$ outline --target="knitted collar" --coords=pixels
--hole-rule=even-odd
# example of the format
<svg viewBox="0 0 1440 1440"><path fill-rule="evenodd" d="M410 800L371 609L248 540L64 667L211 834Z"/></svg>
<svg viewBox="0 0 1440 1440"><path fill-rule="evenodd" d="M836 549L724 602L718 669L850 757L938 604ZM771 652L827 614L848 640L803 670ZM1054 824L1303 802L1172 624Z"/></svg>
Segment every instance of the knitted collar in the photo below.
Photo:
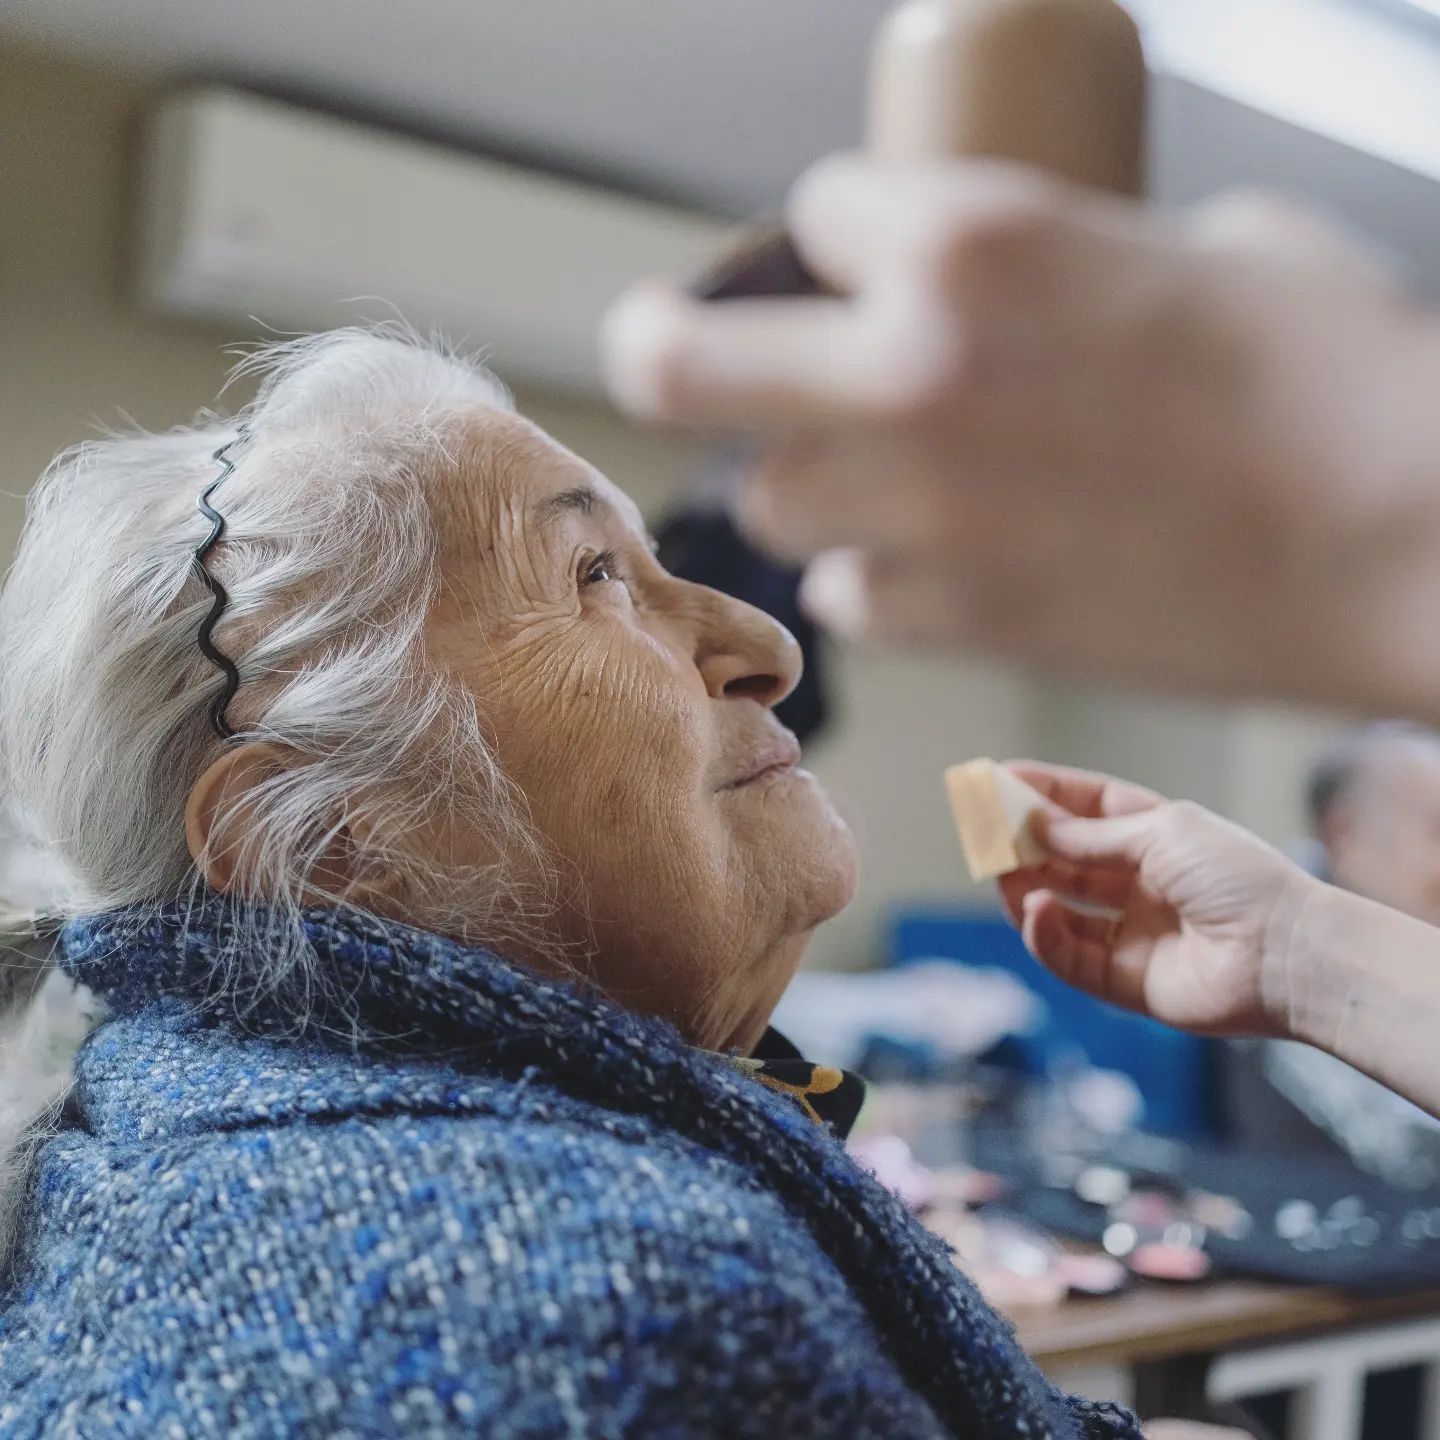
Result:
<svg viewBox="0 0 1440 1440"><path fill-rule="evenodd" d="M296 1056L314 1055L329 1029L380 1029L388 1049L451 1062L456 1072L541 1080L558 1092L602 1107L615 1123L662 1124L673 1135L740 1166L807 1229L867 1312L894 1362L952 1434L970 1439L1139 1440L1133 1420L1117 1407L1061 1397L1026 1359L939 1241L916 1223L899 1200L853 1162L840 1144L771 1086L749 1082L730 1064L682 1043L671 1027L622 1010L597 992L535 975L439 936L353 912L314 910L303 916L305 936L335 984L331 996L282 980L237 996L235 979L251 972L268 923L263 912L207 898L193 906L175 905L89 917L66 926L57 954L64 970L102 995L119 1017L161 1007L189 1012L188 1022L310 1040ZM442 1076L437 1105L464 1092Z"/></svg>
<svg viewBox="0 0 1440 1440"><path fill-rule="evenodd" d="M327 1032L375 1035L383 1047L409 1053L446 1052L480 1037L465 1019L467 981L508 967L529 983L546 983L481 949L357 911L311 908L302 915L306 940L332 984L320 992L298 979L258 988L246 980L277 921L264 910L212 894L196 902L110 912L70 922L63 930L57 954L62 968L105 999L114 1012L130 1012L164 996L194 1001L217 1014L227 1011L246 1029L260 1034L315 1035ZM747 1077L793 1101L810 1120L846 1138L865 1098L863 1082L851 1072L809 1063L783 1035L768 1029L751 1056L710 1053Z"/></svg>

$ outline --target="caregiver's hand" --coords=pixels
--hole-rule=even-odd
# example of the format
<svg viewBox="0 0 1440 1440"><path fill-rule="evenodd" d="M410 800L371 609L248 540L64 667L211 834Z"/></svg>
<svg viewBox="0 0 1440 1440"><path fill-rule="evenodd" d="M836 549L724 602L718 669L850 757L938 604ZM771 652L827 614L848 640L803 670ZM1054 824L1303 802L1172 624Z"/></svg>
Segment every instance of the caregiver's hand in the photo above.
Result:
<svg viewBox="0 0 1440 1440"><path fill-rule="evenodd" d="M1010 768L1050 799L1053 808L1037 827L1053 861L1002 878L1001 897L1033 954L1062 979L1108 1001L1192 1031L1225 1034L1289 1034L1291 1027L1288 972L1296 921L1319 883L1251 834L1191 803L1168 801L1148 790L1110 777L1026 762L1011 762ZM1062 902L1071 897L1112 908L1115 920L1077 913Z"/></svg>
<svg viewBox="0 0 1440 1440"><path fill-rule="evenodd" d="M743 499L742 519L777 552L814 560L807 603L833 629L859 637L980 649L1032 661L1215 692L1310 697L1390 711L1440 712L1440 449L1440 325L1408 304L1370 261L1316 221L1275 204L1230 199L1170 220L1133 203L1074 189L998 163L955 162L896 169L844 157L824 162L799 183L788 212L793 237L812 267L853 298L693 302L666 285L642 286L612 311L604 341L608 380L619 402L643 417L758 432L767 440L762 466Z"/></svg>
<svg viewBox="0 0 1440 1440"><path fill-rule="evenodd" d="M1255 837L1193 804L1173 802L1112 777L1012 761L1014 771L1049 798L1052 807L1037 824L1052 860L1001 879L1002 898L1036 957L1067 981L1112 1002L1199 1033L1270 1035L1306 1041L1354 1065L1435 1115L1440 1115L1440 1067L1434 1062L1440 1025L1440 929L1310 877ZM1109 907L1118 919L1083 916L1061 904L1062 895Z"/></svg>

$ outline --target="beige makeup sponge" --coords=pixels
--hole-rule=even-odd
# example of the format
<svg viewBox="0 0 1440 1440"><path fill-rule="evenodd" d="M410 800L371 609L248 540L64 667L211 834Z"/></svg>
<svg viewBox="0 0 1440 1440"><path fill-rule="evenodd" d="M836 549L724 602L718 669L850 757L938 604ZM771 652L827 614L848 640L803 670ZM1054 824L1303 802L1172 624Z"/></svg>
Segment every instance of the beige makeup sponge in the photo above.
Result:
<svg viewBox="0 0 1440 1440"><path fill-rule="evenodd" d="M1047 806L1040 793L989 758L981 758L947 768L944 780L970 875L977 881L993 878L1041 861L1046 854L1030 831L1033 815Z"/></svg>

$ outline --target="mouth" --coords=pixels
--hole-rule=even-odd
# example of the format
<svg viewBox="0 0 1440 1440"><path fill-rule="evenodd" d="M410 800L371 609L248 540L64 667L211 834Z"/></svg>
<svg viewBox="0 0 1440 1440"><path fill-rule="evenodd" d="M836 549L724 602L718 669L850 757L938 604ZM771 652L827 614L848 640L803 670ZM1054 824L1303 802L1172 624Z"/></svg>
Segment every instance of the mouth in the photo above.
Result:
<svg viewBox="0 0 1440 1440"><path fill-rule="evenodd" d="M797 741L787 733L764 741L745 757L739 774L721 788L728 791L787 777L795 773L801 756L801 750Z"/></svg>

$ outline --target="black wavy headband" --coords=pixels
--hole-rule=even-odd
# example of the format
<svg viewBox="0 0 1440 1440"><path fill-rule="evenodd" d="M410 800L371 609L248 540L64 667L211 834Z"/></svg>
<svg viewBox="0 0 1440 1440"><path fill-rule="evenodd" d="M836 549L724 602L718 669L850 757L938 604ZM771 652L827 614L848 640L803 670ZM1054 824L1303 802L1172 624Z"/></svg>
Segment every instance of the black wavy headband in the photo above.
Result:
<svg viewBox="0 0 1440 1440"><path fill-rule="evenodd" d="M213 452L213 460L222 466L219 475L208 484L198 497L197 508L211 523L210 532L193 554L196 572L213 596L212 605L200 624L197 637L200 651L225 676L225 686L211 706L211 724L219 737L228 740L236 733L229 725L226 716L229 705L239 687L240 676L234 661L213 646L211 635L229 600L228 594L222 583L205 568L205 559L225 530L225 518L210 504L210 497L235 469L229 453L248 438L248 428L242 424L237 429L235 436Z"/></svg>

